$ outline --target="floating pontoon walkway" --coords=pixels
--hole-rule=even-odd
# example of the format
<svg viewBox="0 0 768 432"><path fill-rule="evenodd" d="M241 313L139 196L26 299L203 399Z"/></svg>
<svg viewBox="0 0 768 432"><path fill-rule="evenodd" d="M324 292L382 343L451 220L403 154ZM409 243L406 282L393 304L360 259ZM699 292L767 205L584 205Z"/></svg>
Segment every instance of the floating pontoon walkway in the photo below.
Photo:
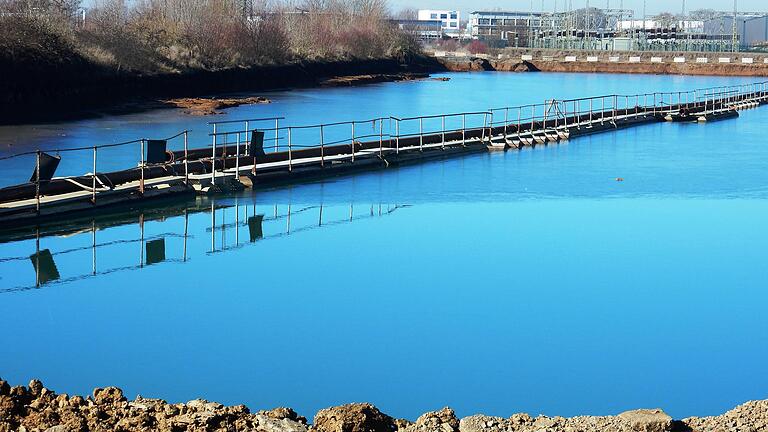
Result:
<svg viewBox="0 0 768 432"><path fill-rule="evenodd" d="M519 149L527 146L546 145L576 137L662 121L703 123L737 117L739 110L753 108L768 102L768 82L744 85L701 89L684 92L611 95L565 100L551 100L541 104L496 108L484 111L401 118L391 116L364 120L304 126L285 125L285 118L264 118L211 123L210 144L190 149L187 130L167 139L143 139L122 143L72 149L61 149L55 153L92 152L91 172L78 176L54 177L61 158L42 151L22 153L0 158L0 163L21 157L34 158L33 175L28 182L0 189L0 224L5 227L33 224L68 213L94 211L102 208L185 194L208 194L264 185L337 175L341 173L492 150ZM101 149L126 146L136 148L134 167L114 172L98 172L98 156Z"/></svg>

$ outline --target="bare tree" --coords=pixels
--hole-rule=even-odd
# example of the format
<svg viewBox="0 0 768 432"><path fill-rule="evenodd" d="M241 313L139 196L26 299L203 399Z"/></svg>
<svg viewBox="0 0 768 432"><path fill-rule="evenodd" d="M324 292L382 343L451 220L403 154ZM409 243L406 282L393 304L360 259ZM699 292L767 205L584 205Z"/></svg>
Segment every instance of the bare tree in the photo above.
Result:
<svg viewBox="0 0 768 432"><path fill-rule="evenodd" d="M418 20L418 10L414 8L403 8L397 12L394 16L394 18L402 20Z"/></svg>

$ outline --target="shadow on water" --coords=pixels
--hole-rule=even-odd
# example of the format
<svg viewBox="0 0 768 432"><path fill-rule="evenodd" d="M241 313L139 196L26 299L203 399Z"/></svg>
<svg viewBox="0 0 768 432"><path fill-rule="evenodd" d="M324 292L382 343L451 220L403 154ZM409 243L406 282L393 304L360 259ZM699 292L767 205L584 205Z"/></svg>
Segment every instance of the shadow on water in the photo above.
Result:
<svg viewBox="0 0 768 432"><path fill-rule="evenodd" d="M22 262L30 262L29 272L34 284L0 287L0 294L30 290L55 285L60 285L106 274L136 270L149 266L167 263L187 263L195 253L216 254L242 248L259 242L366 219L390 215L397 210L409 206L391 204L301 205L256 203L255 197L230 196L226 197L198 197L194 200L180 201L161 207L156 204L115 211L91 217L81 217L58 222L50 222L31 229L0 232L0 245L14 252L10 255L0 253L0 269L10 265L11 270L24 272ZM58 261L66 255L90 252L91 260L67 261L67 265L77 267L73 274L65 277ZM159 233L148 234L145 227L149 222L173 222ZM99 264L103 255L120 255L122 264L109 266ZM190 223L190 218L197 215L209 215L209 223ZM204 249L201 243L191 244L190 239L210 238ZM64 245L61 238L81 243L73 248ZM136 230L113 231L113 228L137 227ZM18 250L28 248L32 253L15 254ZM114 247L123 249L118 254L114 254Z"/></svg>

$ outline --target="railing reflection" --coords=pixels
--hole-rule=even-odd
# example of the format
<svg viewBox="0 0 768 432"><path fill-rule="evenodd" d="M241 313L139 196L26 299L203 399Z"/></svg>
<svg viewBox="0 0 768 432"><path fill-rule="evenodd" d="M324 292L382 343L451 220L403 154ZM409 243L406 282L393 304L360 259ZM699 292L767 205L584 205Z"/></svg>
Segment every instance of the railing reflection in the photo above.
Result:
<svg viewBox="0 0 768 432"><path fill-rule="evenodd" d="M112 273L137 270L154 265L189 262L195 247L203 249L205 255L218 254L266 240L284 237L322 228L388 215L405 206L388 204L310 205L297 207L291 204L276 204L267 206L255 203L241 204L239 198L220 200L200 198L194 203L157 209L137 210L106 216L38 227L32 232L7 233L0 237L0 246L13 251L27 247L34 248L33 253L14 256L0 256L0 274L13 276L12 282L0 278L0 293L18 292L53 285L64 284ZM148 232L147 225L153 222L166 223L159 232ZM190 218L210 213L209 223L199 218L190 224ZM131 261L131 256L139 258L131 264L108 265L116 260L123 262ZM80 268L89 260L81 255L90 253L90 262L86 271ZM210 236L210 244L206 247L201 241ZM27 275L29 260L32 265L32 275ZM138 226L138 232L131 232L130 226ZM135 253L129 245L136 245ZM67 247L72 242L81 244Z"/></svg>

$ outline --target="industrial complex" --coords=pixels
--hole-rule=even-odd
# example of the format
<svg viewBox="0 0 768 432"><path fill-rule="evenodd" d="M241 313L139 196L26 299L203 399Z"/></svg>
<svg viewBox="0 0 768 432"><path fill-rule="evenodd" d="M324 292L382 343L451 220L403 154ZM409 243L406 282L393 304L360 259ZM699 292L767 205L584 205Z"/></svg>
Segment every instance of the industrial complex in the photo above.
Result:
<svg viewBox="0 0 768 432"><path fill-rule="evenodd" d="M497 10L478 10L470 12L467 20L462 20L460 12L451 9L418 11L418 19L400 23L401 27L407 24L422 41L429 42L442 39L478 40L493 48L518 47L525 48L574 49L620 51L664 51L733 52L749 50L759 50L768 45L768 13L739 11L735 8L730 11L697 10L686 13L684 3L679 14L663 13L651 17L626 8L607 8L590 7L587 0L586 7L547 11Z"/></svg>

